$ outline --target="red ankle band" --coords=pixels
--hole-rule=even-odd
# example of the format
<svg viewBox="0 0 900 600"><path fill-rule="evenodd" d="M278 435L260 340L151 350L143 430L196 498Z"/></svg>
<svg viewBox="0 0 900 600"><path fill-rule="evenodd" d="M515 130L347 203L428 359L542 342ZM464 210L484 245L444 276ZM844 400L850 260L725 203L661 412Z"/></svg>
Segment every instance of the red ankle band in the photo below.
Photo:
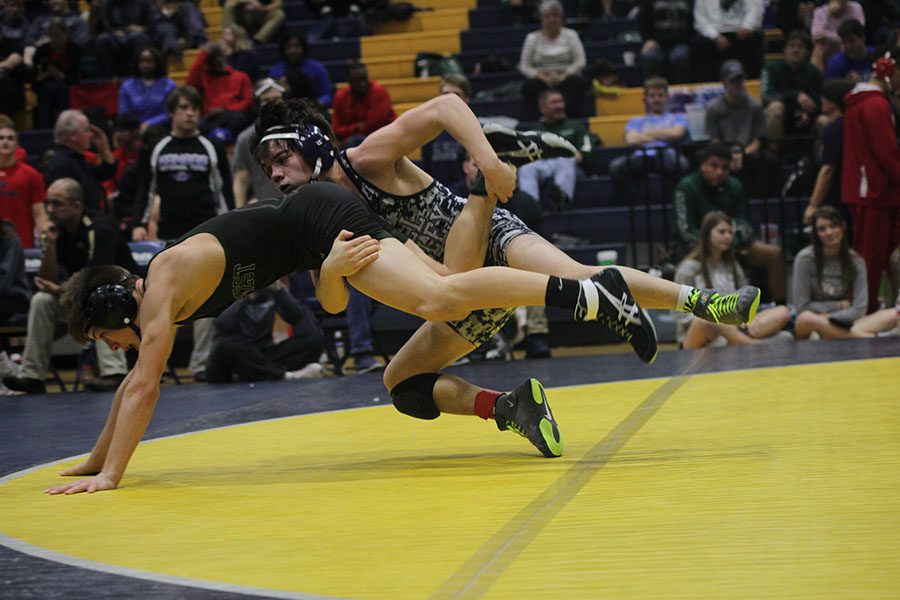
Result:
<svg viewBox="0 0 900 600"><path fill-rule="evenodd" d="M497 400L503 393L485 389L480 391L476 394L474 410L475 414L483 419L494 419L494 408Z"/></svg>

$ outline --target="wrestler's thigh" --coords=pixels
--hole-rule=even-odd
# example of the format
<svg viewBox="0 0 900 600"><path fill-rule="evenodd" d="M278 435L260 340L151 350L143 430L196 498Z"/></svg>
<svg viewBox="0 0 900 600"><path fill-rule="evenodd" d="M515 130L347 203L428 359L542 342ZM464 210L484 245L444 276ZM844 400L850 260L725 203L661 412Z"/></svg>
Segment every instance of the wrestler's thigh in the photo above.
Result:
<svg viewBox="0 0 900 600"><path fill-rule="evenodd" d="M558 276L571 279L586 279L600 271L601 267L584 265L577 262L548 241L536 234L519 235L511 241L507 250L507 256L508 266L516 269Z"/></svg>

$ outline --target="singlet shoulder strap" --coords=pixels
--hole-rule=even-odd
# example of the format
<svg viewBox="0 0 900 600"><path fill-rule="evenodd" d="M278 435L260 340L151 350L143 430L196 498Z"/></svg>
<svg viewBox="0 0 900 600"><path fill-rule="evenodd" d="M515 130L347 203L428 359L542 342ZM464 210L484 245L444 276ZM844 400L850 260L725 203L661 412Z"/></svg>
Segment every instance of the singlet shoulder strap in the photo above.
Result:
<svg viewBox="0 0 900 600"><path fill-rule="evenodd" d="M338 161L348 177L357 189L362 189L366 181L352 166L347 155L347 149L339 150L338 157Z"/></svg>

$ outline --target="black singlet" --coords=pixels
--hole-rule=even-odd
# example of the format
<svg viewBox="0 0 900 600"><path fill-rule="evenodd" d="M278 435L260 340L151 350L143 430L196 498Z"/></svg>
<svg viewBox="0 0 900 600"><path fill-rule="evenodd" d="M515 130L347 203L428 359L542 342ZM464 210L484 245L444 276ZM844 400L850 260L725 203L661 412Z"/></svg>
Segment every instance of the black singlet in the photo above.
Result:
<svg viewBox="0 0 900 600"><path fill-rule="evenodd" d="M225 270L221 281L211 296L189 317L176 324L185 324L200 318L215 317L235 301L269 285L281 277L296 271L319 269L341 230L346 229L354 233L354 237L369 235L376 239L393 237L378 218L350 192L336 185L324 182L307 185L280 200L266 200L219 215L194 228L183 236L168 243L162 252L197 234L208 233L216 237L225 251Z"/></svg>

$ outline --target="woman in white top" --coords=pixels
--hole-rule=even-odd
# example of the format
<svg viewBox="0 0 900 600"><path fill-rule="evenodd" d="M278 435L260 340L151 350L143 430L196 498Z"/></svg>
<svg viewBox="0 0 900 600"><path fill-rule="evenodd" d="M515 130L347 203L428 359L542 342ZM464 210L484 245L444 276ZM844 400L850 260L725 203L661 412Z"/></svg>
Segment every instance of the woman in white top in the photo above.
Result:
<svg viewBox="0 0 900 600"><path fill-rule="evenodd" d="M689 285L711 285L715 283L717 289L734 290L747 284L747 279L738 261L732 246L734 231L731 218L721 211L712 211L703 218L700 228L700 240L696 248L679 264L675 277L677 283ZM675 317L679 319L678 338L684 349L699 349L719 340L720 336L729 345L743 345L757 343L760 339L773 336L785 327L790 320L790 311L786 306L778 305L765 309L761 306L755 320L747 326L728 325L703 321L689 317L681 320L681 313Z"/></svg>
<svg viewBox="0 0 900 600"><path fill-rule="evenodd" d="M581 109L581 98L585 89L585 80L580 76L586 64L585 50L576 31L562 26L564 15L562 5L558 0L545 0L540 6L541 29L528 34L523 45L518 68L526 79L523 89L523 95L528 103L537 109L537 98L544 89L551 88L558 89L564 96L568 117L579 116Z"/></svg>

